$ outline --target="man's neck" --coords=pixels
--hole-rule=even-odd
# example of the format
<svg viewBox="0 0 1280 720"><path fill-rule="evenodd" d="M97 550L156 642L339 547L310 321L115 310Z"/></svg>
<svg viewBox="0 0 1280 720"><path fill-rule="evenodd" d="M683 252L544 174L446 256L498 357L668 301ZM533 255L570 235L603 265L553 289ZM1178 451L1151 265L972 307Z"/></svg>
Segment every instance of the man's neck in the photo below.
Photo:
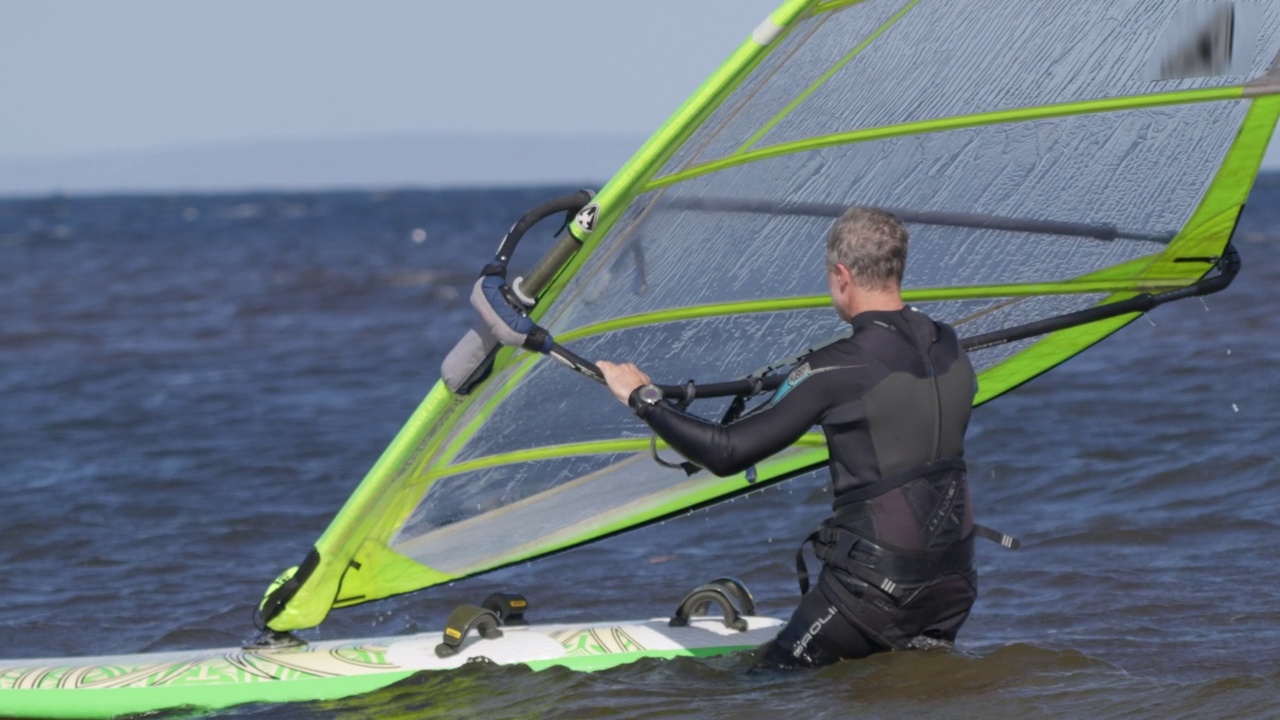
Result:
<svg viewBox="0 0 1280 720"><path fill-rule="evenodd" d="M889 290L857 290L849 296L849 302L845 309L851 318L861 313L871 311L901 311L905 306L899 289L894 288Z"/></svg>

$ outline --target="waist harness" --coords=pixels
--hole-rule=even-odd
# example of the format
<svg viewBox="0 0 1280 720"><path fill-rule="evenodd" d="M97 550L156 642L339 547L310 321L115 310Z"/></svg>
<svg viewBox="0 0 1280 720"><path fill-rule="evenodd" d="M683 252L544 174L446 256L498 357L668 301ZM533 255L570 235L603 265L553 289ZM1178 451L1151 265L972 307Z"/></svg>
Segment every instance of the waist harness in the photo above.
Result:
<svg viewBox="0 0 1280 720"><path fill-rule="evenodd" d="M965 464L960 458L943 458L884 478L867 486L841 495L834 503L835 513L802 543L796 554L796 567L801 595L809 591L808 569L803 558L804 545L812 544L815 556L827 566L857 578L891 596L895 602L900 602L920 587L947 573L970 573L974 560L974 542L976 537L987 538L1013 550L1020 545L1015 538L976 524L968 534L956 540L956 533L938 533L949 521L956 530L959 522L952 511L957 489L964 480ZM913 550L891 547L850 529L848 523L876 514L871 500L915 480L925 481L938 490L939 503L922 523L923 549Z"/></svg>

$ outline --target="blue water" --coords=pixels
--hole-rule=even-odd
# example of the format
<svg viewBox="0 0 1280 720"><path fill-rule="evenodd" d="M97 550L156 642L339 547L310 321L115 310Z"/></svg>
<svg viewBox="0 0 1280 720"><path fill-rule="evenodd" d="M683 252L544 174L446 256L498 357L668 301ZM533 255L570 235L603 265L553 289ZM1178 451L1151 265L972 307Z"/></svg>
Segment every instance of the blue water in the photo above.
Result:
<svg viewBox="0 0 1280 720"><path fill-rule="evenodd" d="M85 198L0 201L0 658L102 654L229 645L252 635L251 613L268 581L301 558L437 377L439 361L472 320L465 292L512 219L563 187L514 190ZM1022 537L1021 552L980 547L981 597L954 653L893 654L804 673L748 675L737 658L641 663L596 674L471 667L341 702L232 708L217 717L656 716L765 717L788 711L822 717L1280 717L1280 532L1280 440L1280 304L1280 177L1263 177L1241 222L1238 244L1246 266L1234 285L1222 294L1162 307L1080 357L976 412L968 447L980 520ZM533 601L532 619L543 622L666 615L686 590L722 573L743 577L766 613L786 615L796 601L791 552L828 509L823 477L807 476L754 496L556 556L422 593L335 612L311 639L438 629L449 609L501 589L522 591ZM582 379L565 372L566 391L583 389ZM611 402L593 387L582 401Z"/></svg>

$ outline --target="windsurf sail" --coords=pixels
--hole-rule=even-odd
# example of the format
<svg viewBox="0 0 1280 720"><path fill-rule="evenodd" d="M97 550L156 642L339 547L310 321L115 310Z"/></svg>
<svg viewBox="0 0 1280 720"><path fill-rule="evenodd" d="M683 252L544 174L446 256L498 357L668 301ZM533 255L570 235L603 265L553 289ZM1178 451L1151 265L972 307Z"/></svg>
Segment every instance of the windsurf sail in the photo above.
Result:
<svg viewBox="0 0 1280 720"><path fill-rule="evenodd" d="M911 234L905 298L971 338L982 403L997 397L1109 336L1160 299L1199 292L1235 273L1228 243L1280 113L1280 9L1264 3L1157 0L1043 0L1031 8L1023 0L787 0L765 21L593 198L521 287L536 303L529 316L579 357L634 361L663 381L736 379L843 332L823 285L824 235L837 212L852 204L889 208L905 219ZM331 609L416 590L555 552L722 500L825 465L822 435L812 434L747 473L723 479L655 464L647 428L605 393L538 351L495 349L489 374L460 395L438 382L300 565L278 579L262 607L269 628L280 631L315 626ZM698 400L693 411L719 417L731 399Z"/></svg>

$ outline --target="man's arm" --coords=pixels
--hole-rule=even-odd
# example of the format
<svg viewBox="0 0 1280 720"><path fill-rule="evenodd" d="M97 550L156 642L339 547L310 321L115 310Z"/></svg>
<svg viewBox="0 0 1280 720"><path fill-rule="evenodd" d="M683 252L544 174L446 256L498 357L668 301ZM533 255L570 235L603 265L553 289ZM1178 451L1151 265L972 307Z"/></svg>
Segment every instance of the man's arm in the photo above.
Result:
<svg viewBox="0 0 1280 720"><path fill-rule="evenodd" d="M642 419L677 452L718 476L727 476L744 470L791 445L822 418L830 399L818 386L822 383L801 382L769 405L729 425L722 425L687 414L665 403L649 406L636 402L628 402ZM599 365L615 395L626 403L636 389L649 382L648 376L633 365L616 365L602 361Z"/></svg>

